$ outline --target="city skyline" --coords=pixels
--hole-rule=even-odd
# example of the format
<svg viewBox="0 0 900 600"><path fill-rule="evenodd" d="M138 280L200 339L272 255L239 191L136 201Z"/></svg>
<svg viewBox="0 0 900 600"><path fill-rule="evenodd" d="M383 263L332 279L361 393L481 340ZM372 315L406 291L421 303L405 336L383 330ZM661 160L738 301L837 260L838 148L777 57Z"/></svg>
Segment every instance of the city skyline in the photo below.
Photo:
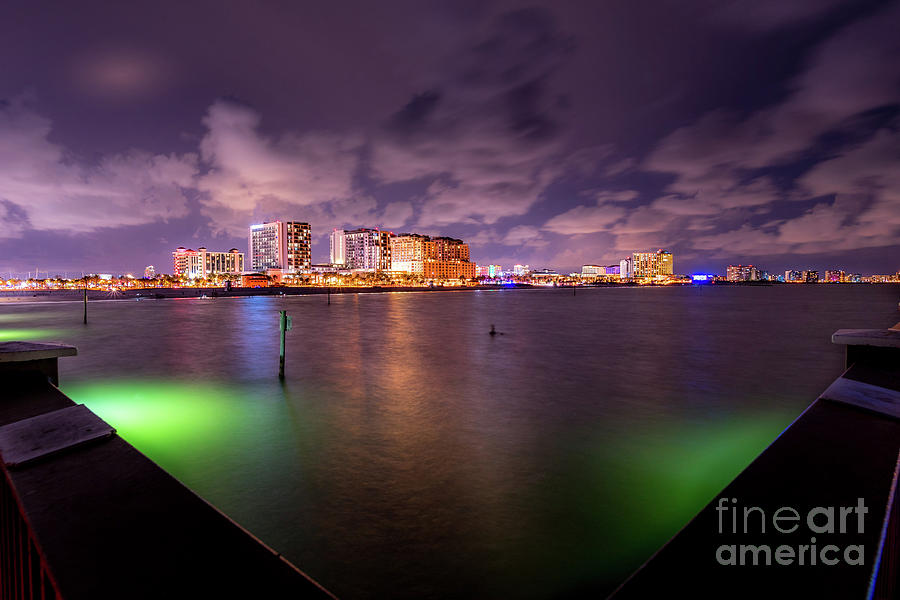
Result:
<svg viewBox="0 0 900 600"><path fill-rule="evenodd" d="M532 4L356 3L347 11L325 5L276 9L232 6L211 14L199 6L91 4L43 10L39 3L19 3L0 27L0 271L133 272L168 262L173 247L245 248L247 225L288 217L312 224L312 263L326 262L333 228L373 227L467 240L477 264L523 264L575 272L584 264L614 264L632 252L669 248L679 256L679 272L724 272L728 264L766 264L771 272L800 269L894 274L900 267L900 101L899 2L697 2ZM615 34L627 22L631 35Z"/></svg>

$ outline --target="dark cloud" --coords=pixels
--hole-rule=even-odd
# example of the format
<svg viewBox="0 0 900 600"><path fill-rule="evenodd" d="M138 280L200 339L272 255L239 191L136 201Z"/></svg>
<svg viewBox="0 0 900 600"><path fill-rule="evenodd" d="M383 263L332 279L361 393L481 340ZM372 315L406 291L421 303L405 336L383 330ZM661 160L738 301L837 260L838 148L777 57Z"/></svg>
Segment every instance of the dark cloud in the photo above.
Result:
<svg viewBox="0 0 900 600"><path fill-rule="evenodd" d="M711 22L725 25L738 29L744 29L752 32L767 31L802 24L807 21L822 17L839 7L851 3L846 0L716 0L707 4L709 9L708 18Z"/></svg>
<svg viewBox="0 0 900 600"><path fill-rule="evenodd" d="M416 95L399 111L390 119L389 126L390 129L401 133L407 133L415 131L423 127L426 120L435 110L440 102L441 96L438 91L431 90Z"/></svg>
<svg viewBox="0 0 900 600"><path fill-rule="evenodd" d="M674 216L692 216L708 220L712 216L753 208L734 229L720 219L711 233L693 236L690 244L694 249L719 254L817 254L829 249L896 246L900 237L900 222L890 214L900 214L900 198L892 193L892 175L900 166L893 144L897 141L893 119L900 96L900 39L895 35L900 18L900 6L894 4L877 13L845 27L815 50L806 68L791 81L792 93L781 102L747 115L718 109L668 135L645 160L643 168L672 174L674 178L665 191L669 194L654 201L651 207ZM752 216L771 213L781 200L801 201L824 196L832 197L799 213L758 223ZM792 166L811 170L799 179L790 178L779 185L766 172ZM677 221L660 220L660 232L675 226Z"/></svg>
<svg viewBox="0 0 900 600"><path fill-rule="evenodd" d="M514 132L531 141L537 141L551 138L558 128L555 122L550 119L543 107L545 100L545 85L542 80L537 79L522 84L507 92L505 98L509 108L511 117L511 126Z"/></svg>
<svg viewBox="0 0 900 600"><path fill-rule="evenodd" d="M462 73L462 79L466 84L491 86L499 84L512 87L549 74L558 67L561 61L575 49L574 38L558 31L555 16L548 8L531 7L508 12L497 17L492 24L486 38L474 45Z"/></svg>
<svg viewBox="0 0 900 600"><path fill-rule="evenodd" d="M23 207L8 200L0 198L0 207L3 207L0 211L0 221L4 222L7 226L11 226L17 228L30 227L30 223L27 212Z"/></svg>

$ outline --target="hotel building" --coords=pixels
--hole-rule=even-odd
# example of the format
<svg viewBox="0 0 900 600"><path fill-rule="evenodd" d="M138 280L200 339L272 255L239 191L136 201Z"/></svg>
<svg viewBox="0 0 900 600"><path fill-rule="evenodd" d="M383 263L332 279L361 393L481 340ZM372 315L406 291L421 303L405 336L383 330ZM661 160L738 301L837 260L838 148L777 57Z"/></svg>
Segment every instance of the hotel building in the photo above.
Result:
<svg viewBox="0 0 900 600"><path fill-rule="evenodd" d="M729 281L756 281L760 280L760 274L757 268L752 265L729 265L726 269L726 279Z"/></svg>
<svg viewBox="0 0 900 600"><path fill-rule="evenodd" d="M462 240L446 237L435 237L425 243L425 251L424 276L428 279L457 279L462 278L471 279L475 277L475 263L470 262L469 247Z"/></svg>
<svg viewBox="0 0 900 600"><path fill-rule="evenodd" d="M628 257L621 260L619 273L620 278L625 279L631 279L634 275L634 269L633 267L634 263L632 257Z"/></svg>
<svg viewBox="0 0 900 600"><path fill-rule="evenodd" d="M173 253L173 271L176 276L185 276L191 279L205 278L211 275L226 274L240 274L244 269L244 254L233 248L227 252L210 252L204 246L195 250L179 247Z"/></svg>
<svg viewBox="0 0 900 600"><path fill-rule="evenodd" d="M346 267L352 269L374 271L391 270L391 233L374 229L361 228L343 232Z"/></svg>
<svg viewBox="0 0 900 600"><path fill-rule="evenodd" d="M275 221L250 226L248 245L250 256L250 269L257 272L263 272L269 269L279 269L289 273L308 270L311 263L311 229L309 223L290 221Z"/></svg>
<svg viewBox="0 0 900 600"><path fill-rule="evenodd" d="M662 278L673 275L674 271L674 257L672 253L661 249L655 252L641 252L633 253L632 257L633 265L633 278L646 278L655 279Z"/></svg>
<svg viewBox="0 0 900 600"><path fill-rule="evenodd" d="M391 262L390 271L405 272L420 275L428 279L457 279L461 277L470 279L475 277L476 265L470 262L468 245L461 240L445 237L431 237L418 234L402 234L391 238ZM496 269L497 277L500 270L499 265L493 265Z"/></svg>
<svg viewBox="0 0 900 600"><path fill-rule="evenodd" d="M424 273L426 254L426 243L430 240L429 236L414 234L404 233L390 238L391 254L391 263L390 270L422 275Z"/></svg>
<svg viewBox="0 0 900 600"><path fill-rule="evenodd" d="M340 267L347 265L345 239L345 231L342 229L335 228L330 236L330 263L335 266Z"/></svg>

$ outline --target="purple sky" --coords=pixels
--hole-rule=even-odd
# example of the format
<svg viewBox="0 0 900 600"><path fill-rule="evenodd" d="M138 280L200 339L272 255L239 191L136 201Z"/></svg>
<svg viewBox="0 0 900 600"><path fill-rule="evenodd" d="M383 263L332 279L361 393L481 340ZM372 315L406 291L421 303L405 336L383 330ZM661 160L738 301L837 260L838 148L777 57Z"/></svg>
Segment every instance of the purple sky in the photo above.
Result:
<svg viewBox="0 0 900 600"><path fill-rule="evenodd" d="M253 222L276 218L310 221L314 233L313 262L328 261L327 233L334 227L372 226L465 238L475 261L574 269L585 263L612 264L633 251L665 247L676 252L676 272L718 271L731 262L753 263L774 272L792 268L840 268L856 272L897 272L900 263L900 1L832 0L629 0L523 3L486 1L182 2L45 2L10 0L0 23L0 272L140 272L147 263L171 272L171 250L178 246L246 249L246 229Z"/></svg>

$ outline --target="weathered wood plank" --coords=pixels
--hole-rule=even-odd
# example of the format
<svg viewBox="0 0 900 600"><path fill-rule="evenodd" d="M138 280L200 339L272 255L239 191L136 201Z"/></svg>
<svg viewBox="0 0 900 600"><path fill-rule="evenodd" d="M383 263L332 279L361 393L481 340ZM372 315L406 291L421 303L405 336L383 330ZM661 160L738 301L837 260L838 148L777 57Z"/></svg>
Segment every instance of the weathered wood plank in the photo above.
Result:
<svg viewBox="0 0 900 600"><path fill-rule="evenodd" d="M841 377L831 384L820 397L824 399L856 406L900 419L900 392L863 382Z"/></svg>
<svg viewBox="0 0 900 600"><path fill-rule="evenodd" d="M890 329L840 329L832 335L832 342L836 344L854 346L852 345L887 347L890 348L900 348L900 330Z"/></svg>
<svg viewBox="0 0 900 600"><path fill-rule="evenodd" d="M77 355L77 349L73 346L57 344L15 341L0 343L0 362L22 362Z"/></svg>
<svg viewBox="0 0 900 600"><path fill-rule="evenodd" d="M0 454L5 465L9 467L23 466L32 461L92 442L110 437L116 430L109 425L83 405L75 405L11 423L0 427Z"/></svg>

